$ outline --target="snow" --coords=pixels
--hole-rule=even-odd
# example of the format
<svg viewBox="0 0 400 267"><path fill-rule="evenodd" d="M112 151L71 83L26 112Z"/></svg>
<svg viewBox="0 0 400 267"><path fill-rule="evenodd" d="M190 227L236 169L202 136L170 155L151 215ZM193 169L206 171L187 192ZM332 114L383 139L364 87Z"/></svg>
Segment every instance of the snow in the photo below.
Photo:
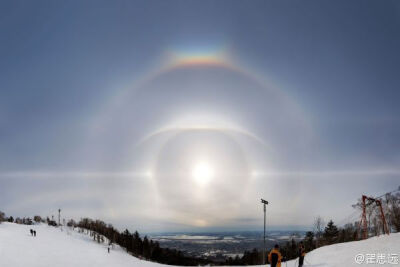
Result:
<svg viewBox="0 0 400 267"><path fill-rule="evenodd" d="M12 223L2 223L0 226L0 266L5 267L11 266L16 267L44 267L48 266L63 267L93 267L146 266L161 266L160 264L144 261L127 254L124 250L117 246L108 254L107 251L107 243L101 244L96 242L88 235L75 232L66 228L62 231L58 228L45 225L46 224L34 225L20 225ZM37 236L33 238L30 234L30 229L36 230Z"/></svg>
<svg viewBox="0 0 400 267"><path fill-rule="evenodd" d="M306 262L310 264L304 266L323 267L356 266L400 266L397 259L397 264L393 262L389 264L387 261L389 258L388 254L398 259L400 255L400 233L393 233L389 235L382 235L378 237L373 237L367 240L343 243L322 247L311 252L306 255ZM364 259L363 263L361 264L356 263L355 258L359 254L363 255ZM383 256L386 262L381 264L377 263L377 258ZM366 263L367 257L369 257L375 263ZM293 266L288 263L288 267Z"/></svg>
<svg viewBox="0 0 400 267"><path fill-rule="evenodd" d="M182 240L214 240L220 238L215 236L210 236L192 235L165 235L163 236L157 236L158 239L165 239Z"/></svg>
<svg viewBox="0 0 400 267"><path fill-rule="evenodd" d="M22 266L39 267L54 266L59 267L100 267L105 266L109 267L130 266L134 267L139 266L150 267L167 266L138 259L126 253L124 250L117 246L108 255L106 243L100 244L96 242L89 236L67 228L62 229L48 226L44 224L36 225L20 225L12 223L2 223L0 226L0 266L5 267L11 266L16 267ZM400 266L400 264L391 264L387 262L388 258L388 254L394 254L391 259L395 261L397 256L397 261L400 254L400 233L396 233L389 236L374 237L363 241L351 242L322 247L307 254L305 260L305 267L330 267L373 266ZM367 254L375 255L375 262L380 255L385 257L385 264L357 264L354 259L359 253L368 258ZM286 263L282 263L282 267L292 267L297 266L297 261L293 260ZM34 229L37 233L37 237L31 237L29 230Z"/></svg>

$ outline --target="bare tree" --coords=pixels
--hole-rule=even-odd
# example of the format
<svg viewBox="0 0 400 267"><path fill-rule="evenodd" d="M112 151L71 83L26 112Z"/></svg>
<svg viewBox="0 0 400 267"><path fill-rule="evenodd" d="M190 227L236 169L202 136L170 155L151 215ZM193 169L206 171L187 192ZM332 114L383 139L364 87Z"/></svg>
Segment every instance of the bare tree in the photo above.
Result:
<svg viewBox="0 0 400 267"><path fill-rule="evenodd" d="M386 194L385 199L385 206L386 216L388 219L389 229L391 229L399 233L400 229L400 193L396 193L398 194Z"/></svg>
<svg viewBox="0 0 400 267"><path fill-rule="evenodd" d="M0 224L1 222L6 220L5 213L1 211L0 212Z"/></svg>
<svg viewBox="0 0 400 267"><path fill-rule="evenodd" d="M325 227L325 223L322 217L321 216L317 216L314 220L314 224L313 226L316 239L316 247L319 247L321 238L323 233L323 231Z"/></svg>

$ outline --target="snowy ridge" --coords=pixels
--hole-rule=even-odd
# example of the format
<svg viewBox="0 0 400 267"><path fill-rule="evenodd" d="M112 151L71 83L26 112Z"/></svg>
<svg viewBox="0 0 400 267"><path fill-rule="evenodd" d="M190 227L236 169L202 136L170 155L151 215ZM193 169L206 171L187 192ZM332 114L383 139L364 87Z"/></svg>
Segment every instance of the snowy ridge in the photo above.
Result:
<svg viewBox="0 0 400 267"><path fill-rule="evenodd" d="M107 250L107 243L98 243L94 241L92 237L67 228L62 231L58 228L53 227L42 224L38 225L20 225L12 223L2 223L0 226L0 267L45 267L49 266L62 267L94 267L151 266L155 267L160 266L168 266L139 259L128 254L121 248L116 245L108 255ZM322 247L311 252L306 255L305 267L337 267L360 266L400 266L394 262L400 254L400 232L386 236L375 237L364 241L351 242ZM359 253L367 257L367 254L376 255L375 264L366 264L364 259L363 264L359 264L355 262L355 258ZM286 263L282 263L282 267L297 267L297 261L293 260ZM377 263L378 257L385 254L385 262ZM37 233L37 237L31 237L29 230L34 229ZM392 260L391 264L387 260Z"/></svg>

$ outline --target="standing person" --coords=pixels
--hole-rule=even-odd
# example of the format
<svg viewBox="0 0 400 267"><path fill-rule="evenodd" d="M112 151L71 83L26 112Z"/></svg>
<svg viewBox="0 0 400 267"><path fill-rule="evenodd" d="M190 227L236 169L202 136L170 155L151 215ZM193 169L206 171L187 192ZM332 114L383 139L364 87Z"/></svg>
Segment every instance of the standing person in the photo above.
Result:
<svg viewBox="0 0 400 267"><path fill-rule="evenodd" d="M108 245L108 253L110 253L110 247Z"/></svg>
<svg viewBox="0 0 400 267"><path fill-rule="evenodd" d="M34 237L36 237L36 231L34 229L33 232Z"/></svg>
<svg viewBox="0 0 400 267"><path fill-rule="evenodd" d="M302 241L301 241L299 245L298 255L299 257L299 265L297 266L302 267L304 263L304 258L306 253L305 252L305 248Z"/></svg>
<svg viewBox="0 0 400 267"><path fill-rule="evenodd" d="M279 251L279 246L277 243L268 255L268 260L271 265L271 267L281 267L281 263L282 257L281 253Z"/></svg>
<svg viewBox="0 0 400 267"><path fill-rule="evenodd" d="M31 228L30 231L31 236L33 236L33 230Z"/></svg>

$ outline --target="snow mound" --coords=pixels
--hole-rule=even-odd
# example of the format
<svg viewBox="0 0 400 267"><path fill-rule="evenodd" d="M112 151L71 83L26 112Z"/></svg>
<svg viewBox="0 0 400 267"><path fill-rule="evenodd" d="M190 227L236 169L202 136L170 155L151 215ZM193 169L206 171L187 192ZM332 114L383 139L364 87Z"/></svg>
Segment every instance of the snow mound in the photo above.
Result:
<svg viewBox="0 0 400 267"><path fill-rule="evenodd" d="M0 266L25 267L45 267L49 266L60 267L98 267L141 266L148 267L167 266L142 260L127 254L124 250L117 246L107 254L107 243L97 243L89 236L67 228L62 229L41 224L37 225L20 225L12 223L1 223L0 228ZM306 254L304 267L340 267L363 266L400 266L398 262L400 253L400 232L391 235L371 238L367 240L351 242L322 247ZM295 259L286 263L282 263L282 267L294 267L299 265ZM36 238L30 235L30 229L34 229L37 233ZM355 259L357 255L363 255L357 259L362 260L361 264L357 263Z"/></svg>

